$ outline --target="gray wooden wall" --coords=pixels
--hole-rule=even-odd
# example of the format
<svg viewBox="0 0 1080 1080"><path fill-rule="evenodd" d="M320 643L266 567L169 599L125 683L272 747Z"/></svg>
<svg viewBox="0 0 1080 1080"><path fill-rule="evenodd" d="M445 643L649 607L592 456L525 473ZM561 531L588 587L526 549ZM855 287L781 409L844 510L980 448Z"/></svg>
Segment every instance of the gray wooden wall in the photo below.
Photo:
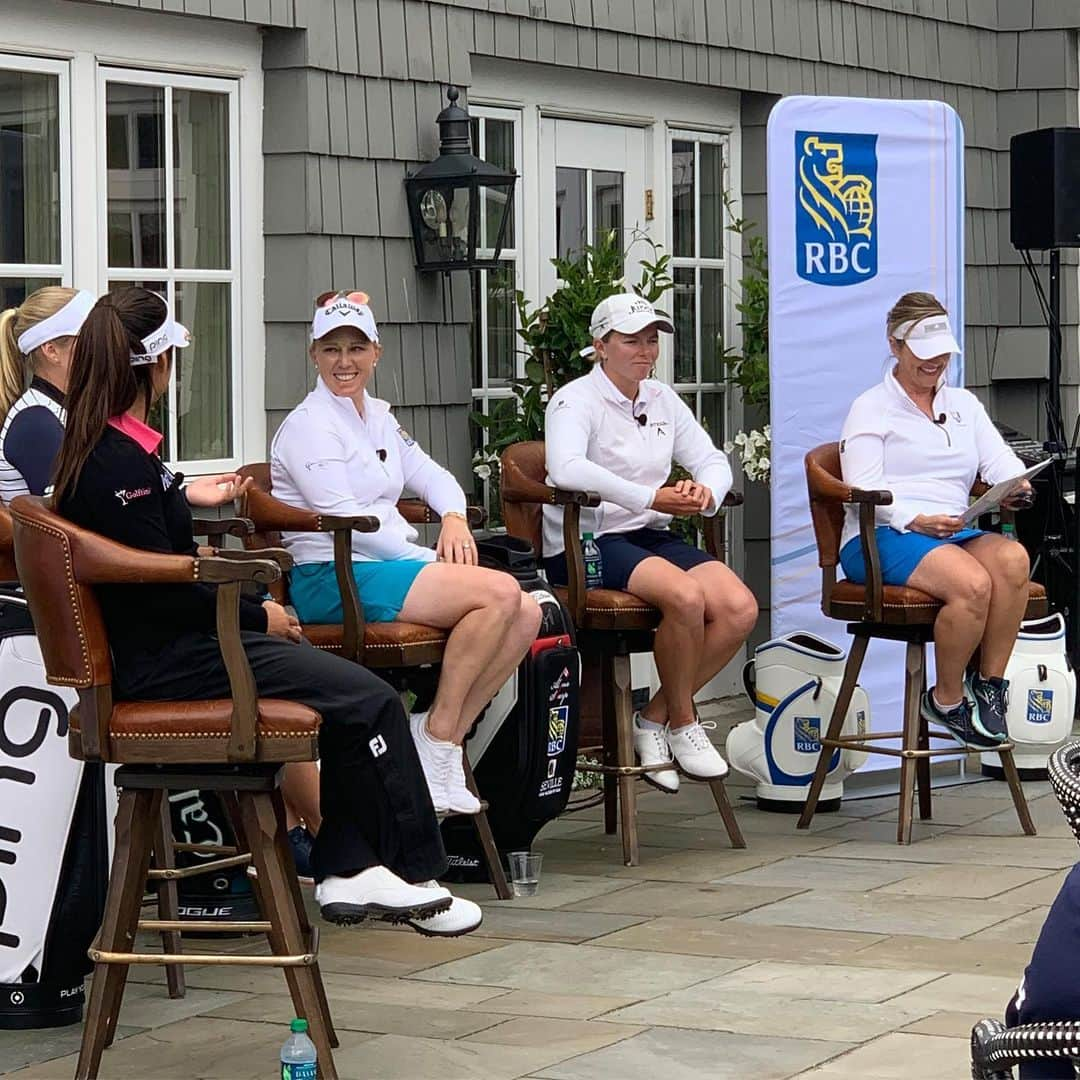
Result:
<svg viewBox="0 0 1080 1080"><path fill-rule="evenodd" d="M1080 0L100 0L118 5L253 22L266 26L264 113L267 355L266 386L271 429L309 386L305 333L311 295L332 285L367 289L381 318L386 349L376 391L393 402L415 434L464 479L468 476L469 346L470 300L464 275L422 278L413 271L402 184L405 168L436 153L435 123L442 83L470 84L472 54L742 90L743 184L747 216L765 222L764 127L770 105L781 94L807 93L945 100L962 116L967 140L967 377L1000 418L1028 432L1044 432L1037 391L1046 372L1046 341L1032 287L1008 241L1009 135L1037 126L1078 123ZM1080 300L1075 269L1064 278L1066 424L1075 418L1080 369L1077 346ZM749 578L763 600L768 594L767 502L755 495L746 509Z"/></svg>

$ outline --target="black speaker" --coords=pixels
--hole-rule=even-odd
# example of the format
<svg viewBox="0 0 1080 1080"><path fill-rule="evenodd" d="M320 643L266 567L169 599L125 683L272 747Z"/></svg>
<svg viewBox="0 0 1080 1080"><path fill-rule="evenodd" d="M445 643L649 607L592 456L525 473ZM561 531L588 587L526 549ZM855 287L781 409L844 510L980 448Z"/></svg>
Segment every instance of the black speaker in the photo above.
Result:
<svg viewBox="0 0 1080 1080"><path fill-rule="evenodd" d="M1010 175L1011 179L1010 236L1013 246L1018 249L1044 249L1080 246L1080 128L1055 127L1015 134L1010 140Z"/></svg>

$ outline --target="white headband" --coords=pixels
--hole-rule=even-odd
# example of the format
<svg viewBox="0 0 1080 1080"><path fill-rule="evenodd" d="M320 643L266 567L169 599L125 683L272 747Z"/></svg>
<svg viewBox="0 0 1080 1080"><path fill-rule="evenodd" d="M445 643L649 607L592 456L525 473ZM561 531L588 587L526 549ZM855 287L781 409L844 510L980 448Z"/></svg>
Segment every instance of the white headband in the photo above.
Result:
<svg viewBox="0 0 1080 1080"><path fill-rule="evenodd" d="M95 302L94 295L84 289L75 294L60 310L31 327L18 337L17 344L22 355L28 355L43 344L61 337L77 335Z"/></svg>
<svg viewBox="0 0 1080 1080"><path fill-rule="evenodd" d="M143 353L130 353L131 366L136 366L154 363L159 355L174 347L185 348L190 344L190 335L187 329L173 319L171 311L167 310L166 319L160 327L142 340Z"/></svg>

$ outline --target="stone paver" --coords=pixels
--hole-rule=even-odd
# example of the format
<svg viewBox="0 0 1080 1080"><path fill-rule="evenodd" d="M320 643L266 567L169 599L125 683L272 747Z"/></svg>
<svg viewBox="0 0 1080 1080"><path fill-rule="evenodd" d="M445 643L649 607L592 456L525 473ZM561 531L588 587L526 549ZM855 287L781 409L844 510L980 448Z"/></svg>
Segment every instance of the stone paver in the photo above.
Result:
<svg viewBox="0 0 1080 1080"><path fill-rule="evenodd" d="M1024 784L1040 835L1020 835L1006 786L984 780L935 789L933 821L916 824L915 844L895 845L896 796L854 797L800 833L792 817L758 811L746 780L732 776L728 790L750 846L731 851L707 786L687 782L674 798L640 785L641 864L624 868L618 836L605 836L600 808L564 817L537 840L546 862L537 896L496 902L488 885L454 886L485 907L482 931L453 941L422 938L406 928L321 926L321 968L342 1043L334 1058L342 1080L610 1080L726 1080L891 1080L954 1080L967 1074L969 1028L981 1017L1000 1014L1030 957L1031 945L1078 850L1047 783ZM272 1073L294 1009L280 970L207 966L187 968L188 997L169 1001L160 968L132 968L115 1045L105 1052L100 1075L119 1080L264 1077ZM41 1080L72 1076L80 1031L72 1029L0 1033L0 1073ZM244 938L191 944L200 951L261 952L261 940ZM746 703L731 700L713 707L719 742L731 720L746 717ZM309 889L309 914L318 919Z"/></svg>

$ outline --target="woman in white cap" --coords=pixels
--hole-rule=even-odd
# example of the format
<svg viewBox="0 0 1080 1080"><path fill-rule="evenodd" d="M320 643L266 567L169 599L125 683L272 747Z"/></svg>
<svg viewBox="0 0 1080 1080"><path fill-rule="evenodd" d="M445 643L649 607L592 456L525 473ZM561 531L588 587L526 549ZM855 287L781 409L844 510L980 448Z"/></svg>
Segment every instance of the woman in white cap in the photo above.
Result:
<svg viewBox="0 0 1080 1080"><path fill-rule="evenodd" d="M943 305L929 292L911 292L900 297L885 319L891 362L883 381L855 399L843 426L840 447L844 482L857 489L891 491L893 502L877 509L875 530L884 584L913 587L943 602L934 626L936 685L923 696L920 709L928 722L944 726L961 745L992 749L1006 739L1007 683L1003 676L1027 603L1029 563L1025 547L1000 535L966 527L961 516L969 504L969 490L977 477L992 484L1018 476L1025 468L1004 441L977 398L966 389L946 385L950 358L960 351ZM862 585L866 580L857 505L847 506L839 560L847 578ZM980 649L980 671L966 684L965 670L976 649ZM1016 503L1031 500L1031 486L1025 481Z"/></svg>
<svg viewBox="0 0 1080 1080"><path fill-rule="evenodd" d="M597 510L582 510L582 531L593 533L602 558L603 587L630 591L659 609L662 617L655 636L654 656L662 687L634 718L635 749L643 765L673 764L692 779L709 780L723 777L729 769L697 719L692 696L731 660L756 623L757 605L752 593L723 562L677 538L668 528L673 516L715 515L733 480L728 461L672 387L650 377L659 354L659 332L673 333L673 326L644 299L628 292L604 299L593 312L590 328L595 365L590 373L565 385L552 398L546 409L546 465L551 485L597 492L603 501ZM544 506L544 556L549 580L561 586L568 580L560 510ZM678 791L679 772L670 767L646 774L647 780L666 792ZM668 484L674 461L683 466L693 478Z"/></svg>
<svg viewBox="0 0 1080 1080"><path fill-rule="evenodd" d="M408 923L425 935L455 936L477 928L482 916L477 904L453 897L434 880L447 866L441 836L401 704L391 687L363 667L302 642L297 620L272 600L240 599L241 640L260 696L296 701L318 711L323 721L319 732L322 824L315 841L316 902L327 920L345 925L369 918ZM159 295L130 287L102 297L88 314L73 355L68 402L68 421L56 465L55 496L59 512L77 524L129 546L155 552L194 555L191 514L174 477L157 455L162 436L146 423L153 405L169 387L174 350L188 345L188 336ZM217 640L215 587L199 584L111 584L96 588L113 658L113 692L119 700L178 700L228 697L229 681ZM220 502L231 500L232 492L222 490Z"/></svg>
<svg viewBox="0 0 1080 1080"><path fill-rule="evenodd" d="M509 575L479 567L466 516L466 497L453 475L433 461L395 419L389 405L366 391L381 356L377 325L364 292L328 293L318 298L312 323L310 357L319 375L314 390L286 417L270 447L273 494L288 504L328 514L377 516L381 525L377 532L352 534L353 569L368 622L407 621L450 630L437 691L429 711L411 716L412 731L436 812L478 813L481 804L465 785L462 743L479 713L516 668L534 640L541 619L539 607ZM344 615L334 569L332 537L318 534L285 533L282 540L295 558L289 593L302 623L340 623ZM442 518L435 550L416 545L417 533L395 507L405 490L425 500Z"/></svg>
<svg viewBox="0 0 1080 1080"><path fill-rule="evenodd" d="M90 293L59 286L46 286L30 294L19 306L0 312L0 485L0 499L5 505L20 494L44 495L49 483L53 462L63 435L64 402L73 345L84 320L95 300Z"/></svg>

